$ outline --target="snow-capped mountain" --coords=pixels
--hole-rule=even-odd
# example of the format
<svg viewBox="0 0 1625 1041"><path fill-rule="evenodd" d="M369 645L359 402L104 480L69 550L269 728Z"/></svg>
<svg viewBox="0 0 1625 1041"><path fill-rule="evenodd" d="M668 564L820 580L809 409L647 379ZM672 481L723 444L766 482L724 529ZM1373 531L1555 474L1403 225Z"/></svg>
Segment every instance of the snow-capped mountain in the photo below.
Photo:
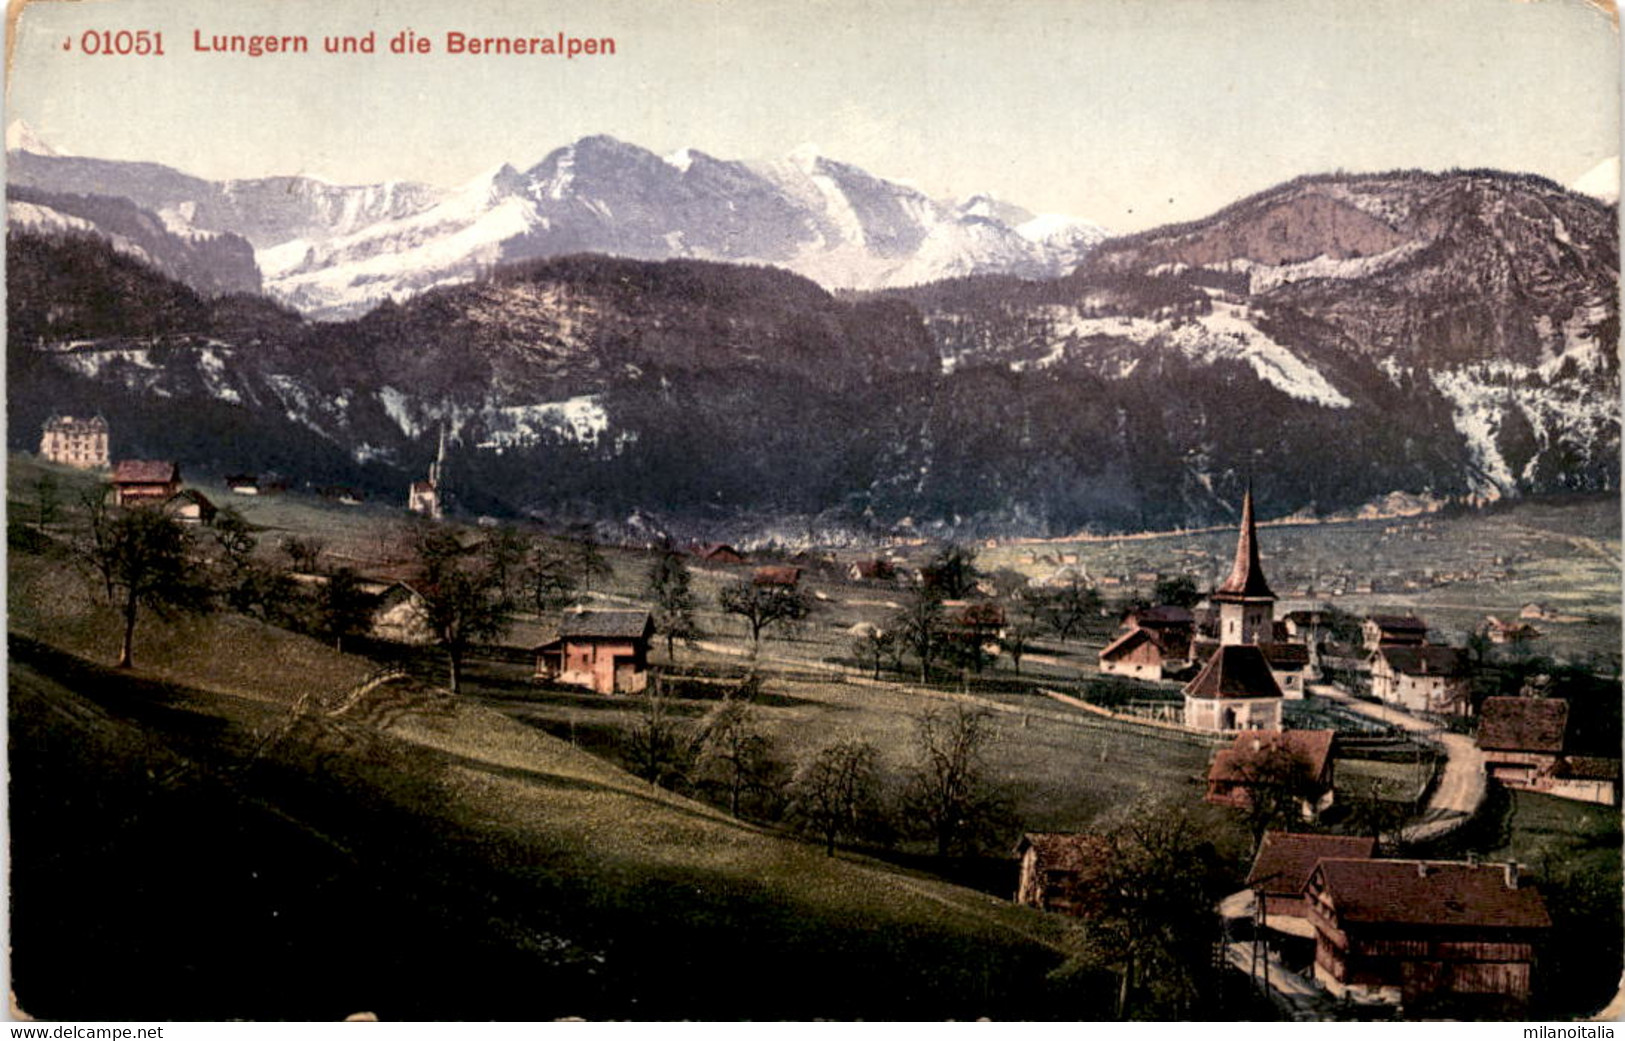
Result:
<svg viewBox="0 0 1625 1041"><path fill-rule="evenodd" d="M1615 156L1601 162L1571 184L1572 190L1597 198L1608 203L1617 203L1620 195L1621 177L1621 157Z"/></svg>
<svg viewBox="0 0 1625 1041"><path fill-rule="evenodd" d="M574 253L505 265L474 281L425 291L346 322L311 322L247 297L202 299L92 241L14 235L11 443L35 442L46 408L99 409L115 424L123 453L167 456L208 469L266 468L377 483L392 494L433 455L433 431L447 426L469 509L608 517L659 510L661 519L799 515L883 526L907 517L983 531L1041 533L1210 523L1226 516L1249 470L1273 513L1344 511L1397 493L1436 500L1615 489L1619 484L1618 244L1614 208L1536 177L1480 171L1306 177L1240 201L1206 219L1102 242L1073 273L1054 279L961 278L844 299L784 269L688 259L652 261ZM504 242L604 227L604 209L618 216L622 250L638 248L675 191L701 209L721 182L773 190L736 193L740 234L774 216L803 230L797 250L862 229L866 256L930 257L932 235L916 218L942 211L989 249L1007 242L993 231L1019 216L986 199L943 205L807 155L766 173L691 152L663 159L613 143L561 151L530 172L500 167L395 228L408 238L309 243L283 257L276 277L321 289L331 247L358 261L372 242L370 278L395 278L390 262L457 235ZM697 231L709 250L728 240L726 223Z"/></svg>
<svg viewBox="0 0 1625 1041"><path fill-rule="evenodd" d="M124 196L183 230L233 231L254 243L270 295L317 318L356 316L385 299L403 299L432 287L465 281L494 264L589 250L643 259L693 258L771 264L808 276L828 288L881 288L986 272L1050 278L1069 271L1106 233L1087 221L1032 214L988 197L950 204L804 148L773 162L721 160L692 148L664 157L607 136L592 136L555 150L527 171L505 165L449 192L407 182L342 187L306 176L209 183L158 165L60 157L30 148L12 153L11 182L54 191ZM34 140L18 129L18 142Z"/></svg>

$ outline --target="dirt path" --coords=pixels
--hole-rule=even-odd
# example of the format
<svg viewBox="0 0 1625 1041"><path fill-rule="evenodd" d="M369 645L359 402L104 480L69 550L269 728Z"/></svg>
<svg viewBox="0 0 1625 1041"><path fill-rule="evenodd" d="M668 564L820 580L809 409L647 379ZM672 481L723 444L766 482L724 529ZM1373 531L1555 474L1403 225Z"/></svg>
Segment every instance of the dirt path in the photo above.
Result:
<svg viewBox="0 0 1625 1041"><path fill-rule="evenodd" d="M1472 739L1464 735L1450 733L1431 723L1389 706L1360 700L1326 684L1312 686L1311 692L1341 705L1351 711L1402 729L1424 741L1440 746L1446 755L1444 771L1436 784L1423 814L1402 830L1401 839L1410 842L1423 841L1443 835L1464 823L1476 813L1487 792L1483 756Z"/></svg>

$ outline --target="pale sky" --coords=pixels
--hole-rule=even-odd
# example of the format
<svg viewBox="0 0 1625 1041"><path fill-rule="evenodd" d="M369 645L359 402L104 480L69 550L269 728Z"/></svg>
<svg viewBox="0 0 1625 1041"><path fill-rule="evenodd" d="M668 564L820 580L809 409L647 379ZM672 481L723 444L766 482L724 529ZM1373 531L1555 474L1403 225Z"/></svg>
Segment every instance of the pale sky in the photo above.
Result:
<svg viewBox="0 0 1625 1041"><path fill-rule="evenodd" d="M812 141L825 154L944 197L987 191L1032 210L1086 217L1120 231L1200 217L1246 194L1307 172L1487 166L1538 173L1567 184L1619 151L1619 40L1610 20L1582 0L540 0L103 0L94 3L37 0L22 13L9 68L6 120L22 119L55 148L73 154L158 161L207 178L307 173L350 184L402 178L453 186L507 160L522 168L580 136L603 132L664 154L688 145L722 158L772 158ZM614 37L614 57L452 56L441 53L445 34ZM253 57L194 52L193 34L305 34L312 53ZM81 52L86 30L161 30L165 57L92 56ZM380 54L322 54L322 36L376 32ZM388 37L407 27L434 41L433 56L385 54Z"/></svg>

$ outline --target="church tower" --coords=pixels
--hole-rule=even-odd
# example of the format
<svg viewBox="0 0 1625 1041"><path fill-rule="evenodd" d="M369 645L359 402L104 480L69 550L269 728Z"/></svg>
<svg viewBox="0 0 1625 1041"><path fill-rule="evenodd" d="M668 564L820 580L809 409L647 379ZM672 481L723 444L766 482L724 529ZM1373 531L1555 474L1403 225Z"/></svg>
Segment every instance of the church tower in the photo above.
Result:
<svg viewBox="0 0 1625 1041"><path fill-rule="evenodd" d="M1221 646L1272 643L1275 596L1268 586L1262 570L1255 528L1252 492L1250 483L1244 497L1240 533L1231 573L1210 597L1219 610L1219 641Z"/></svg>

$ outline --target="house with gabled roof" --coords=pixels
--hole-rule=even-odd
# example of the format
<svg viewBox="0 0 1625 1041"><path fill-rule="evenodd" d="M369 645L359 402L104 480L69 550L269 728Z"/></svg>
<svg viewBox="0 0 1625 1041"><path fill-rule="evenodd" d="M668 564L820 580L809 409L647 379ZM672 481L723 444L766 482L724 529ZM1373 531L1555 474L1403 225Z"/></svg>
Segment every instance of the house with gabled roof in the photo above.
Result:
<svg viewBox="0 0 1625 1041"><path fill-rule="evenodd" d="M584 687L602 694L642 692L648 684L648 652L654 629L651 617L647 611L627 611L583 610L568 612L561 618L558 637L535 648L537 679Z"/></svg>
<svg viewBox="0 0 1625 1041"><path fill-rule="evenodd" d="M1015 899L1017 904L1074 916L1083 916L1090 910L1097 891L1095 881L1110 854L1109 846L1101 836L1085 833L1029 832L1022 836L1014 851L1020 862L1018 887Z"/></svg>
<svg viewBox="0 0 1625 1041"><path fill-rule="evenodd" d="M1365 646L1372 651L1389 644L1414 645L1425 643L1429 627L1423 620L1412 615L1371 614L1365 620L1362 629Z"/></svg>
<svg viewBox="0 0 1625 1041"><path fill-rule="evenodd" d="M1331 805L1334 797L1334 732L1330 730L1301 730L1255 729L1237 734L1230 747L1216 752L1209 768L1206 802L1243 809L1252 804L1254 791L1262 787L1285 787L1295 790L1301 801L1301 810L1305 819L1312 819Z"/></svg>
<svg viewBox="0 0 1625 1041"><path fill-rule="evenodd" d="M1369 859L1377 855L1377 841L1374 837L1310 834L1270 830L1264 834L1245 885L1259 897L1258 920L1277 931L1313 940L1314 932L1308 921L1303 891L1314 868L1322 858Z"/></svg>
<svg viewBox="0 0 1625 1041"><path fill-rule="evenodd" d="M44 424L39 456L50 461L70 466L89 469L105 467L109 464L109 429L107 421L99 414L87 418L53 413Z"/></svg>
<svg viewBox="0 0 1625 1041"><path fill-rule="evenodd" d="M120 506L161 505L170 501L180 489L181 477L178 465L171 461L148 460L121 460L114 465L111 481L115 494L115 503Z"/></svg>
<svg viewBox="0 0 1625 1041"><path fill-rule="evenodd" d="M1550 930L1551 920L1538 890L1522 882L1516 863L1486 865L1440 861L1321 858L1303 889L1306 916L1316 933L1314 978L1335 997L1413 1007L1440 998L1479 1000L1498 1013L1522 1007L1529 998L1537 955Z"/></svg>
<svg viewBox="0 0 1625 1041"><path fill-rule="evenodd" d="M1428 644L1381 644L1371 656L1371 690L1374 697L1412 712L1462 716L1471 714L1470 680L1465 654L1461 649Z"/></svg>

